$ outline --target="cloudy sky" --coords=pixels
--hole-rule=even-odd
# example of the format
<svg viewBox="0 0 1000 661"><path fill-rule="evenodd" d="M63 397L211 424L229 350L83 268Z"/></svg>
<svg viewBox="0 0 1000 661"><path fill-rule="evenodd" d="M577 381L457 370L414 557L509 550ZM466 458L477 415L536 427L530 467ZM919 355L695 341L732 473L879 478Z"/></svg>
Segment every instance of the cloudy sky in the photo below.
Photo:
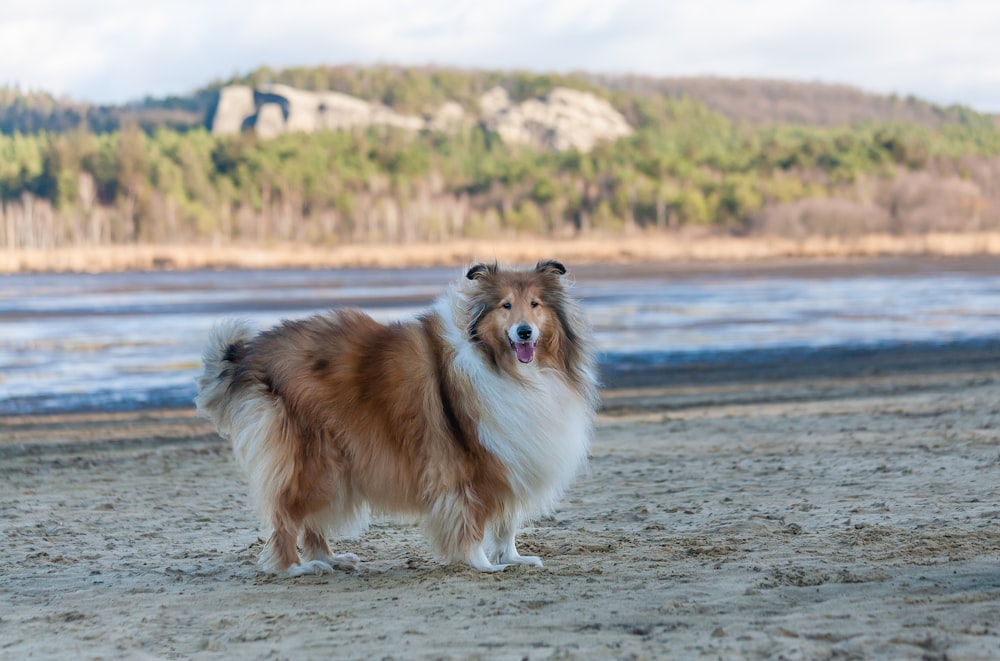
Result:
<svg viewBox="0 0 1000 661"><path fill-rule="evenodd" d="M851 84L875 92L911 94L942 104L961 103L982 111L1000 112L1000 1L979 0L479 0L475 2L360 0L145 0L35 0L28 2L0 0L0 85L14 85L101 103L188 92L209 82L264 65L275 67L355 63L430 64L543 71L633 72L661 76L761 77Z"/></svg>

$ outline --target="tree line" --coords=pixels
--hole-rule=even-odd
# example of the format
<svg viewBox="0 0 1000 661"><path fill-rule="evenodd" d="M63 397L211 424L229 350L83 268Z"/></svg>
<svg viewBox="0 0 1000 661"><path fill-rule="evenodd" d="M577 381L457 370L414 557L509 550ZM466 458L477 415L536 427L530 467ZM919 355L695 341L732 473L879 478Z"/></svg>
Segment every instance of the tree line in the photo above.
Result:
<svg viewBox="0 0 1000 661"><path fill-rule="evenodd" d="M631 137L599 146L591 152L542 152L508 146L483 126L472 124L451 133L414 133L391 129L293 134L263 141L252 134L216 138L200 126L143 126L133 122L103 133L80 121L72 130L0 135L0 246L11 248L149 242L292 242L330 243L434 241L460 237L618 235L695 226L730 232L840 232L874 230L978 229L1000 225L997 182L1000 178L1000 133L992 119L967 110L936 126L910 122L871 122L840 126L758 125L736 121L689 98L627 90L602 91L637 131ZM414 110L447 98L470 99L495 80L487 76L472 79L453 73L409 77L359 69L324 78L317 72L309 86L324 85L368 97L391 95L397 108ZM501 77L515 98L540 95L565 80L544 76ZM281 82L300 83L309 70L291 70ZM941 191L927 200L928 185Z"/></svg>

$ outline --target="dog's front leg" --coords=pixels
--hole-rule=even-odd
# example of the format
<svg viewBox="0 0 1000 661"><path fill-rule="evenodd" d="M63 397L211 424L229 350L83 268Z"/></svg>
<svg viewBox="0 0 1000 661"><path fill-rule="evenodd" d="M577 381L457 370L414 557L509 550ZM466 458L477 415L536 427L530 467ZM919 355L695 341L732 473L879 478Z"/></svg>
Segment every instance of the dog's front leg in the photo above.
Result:
<svg viewBox="0 0 1000 661"><path fill-rule="evenodd" d="M481 571L490 572L495 572L505 569L511 565L508 563L493 564L487 556L482 543L474 546L470 551L466 557L465 562L468 566Z"/></svg>
<svg viewBox="0 0 1000 661"><path fill-rule="evenodd" d="M502 564L523 564L541 567L543 563L539 556L523 556L518 553L515 541L515 532L518 524L511 520L504 519L496 523L495 536L495 541L497 552L497 561Z"/></svg>

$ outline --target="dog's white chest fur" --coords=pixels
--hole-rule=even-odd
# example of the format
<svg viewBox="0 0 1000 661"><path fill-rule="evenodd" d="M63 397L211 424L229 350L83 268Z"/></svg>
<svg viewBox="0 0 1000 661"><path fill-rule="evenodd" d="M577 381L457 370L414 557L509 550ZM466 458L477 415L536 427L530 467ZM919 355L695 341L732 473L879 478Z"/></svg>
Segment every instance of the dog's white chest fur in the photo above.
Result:
<svg viewBox="0 0 1000 661"><path fill-rule="evenodd" d="M589 445L590 415L582 400L568 388L559 376L551 372L528 367L523 371L533 370L527 385L511 385L508 378L506 383L492 384L489 378L481 379L479 393L483 400L483 415L479 424L480 440L489 451L500 458L509 469L512 485L520 501L530 501L537 505L539 512L526 513L530 515L547 512L585 462ZM504 391L496 396L490 391L495 388ZM501 380L491 374L492 380Z"/></svg>

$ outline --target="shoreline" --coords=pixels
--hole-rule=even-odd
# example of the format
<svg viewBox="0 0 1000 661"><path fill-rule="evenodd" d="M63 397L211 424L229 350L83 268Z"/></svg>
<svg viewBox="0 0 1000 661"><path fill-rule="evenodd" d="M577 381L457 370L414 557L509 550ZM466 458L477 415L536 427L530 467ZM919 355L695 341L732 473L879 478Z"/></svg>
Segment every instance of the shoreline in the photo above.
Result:
<svg viewBox="0 0 1000 661"><path fill-rule="evenodd" d="M599 362L599 378L602 389L602 414L619 410L629 393L651 388L662 390L707 387L724 384L754 392L776 382L789 383L789 393L794 393L794 384L810 384L820 375L825 379L897 378L915 374L932 375L936 378L959 371L969 374L990 373L1000 368L1000 337L985 337L944 342L932 341L886 343L875 345L848 345L729 350L639 355ZM157 416L172 412L180 415L193 410L194 390L193 379L190 388L180 389L173 387L141 392L137 399L123 398L120 394L99 392L86 397L71 394L16 397L0 401L0 432L11 426L64 417L99 417ZM0 439L0 457L3 444Z"/></svg>
<svg viewBox="0 0 1000 661"><path fill-rule="evenodd" d="M527 263L553 256L573 264L614 265L670 264L693 269L710 268L718 264L737 264L753 268L764 263L808 260L830 262L892 258L974 258L1000 255L1000 232L940 233L910 236L867 235L850 238L818 237L799 239L695 235L686 233L607 238L545 239L452 240L439 243L334 245L328 247L300 244L283 244L266 247L234 245L146 245L90 246L69 248L0 250L0 274L69 272L76 273L217 269L346 268L405 268L467 264L472 261L497 259L511 263Z"/></svg>
<svg viewBox="0 0 1000 661"><path fill-rule="evenodd" d="M714 361L675 365L661 365L602 377L598 418L606 423L651 412L669 415L688 410L719 406L743 406L841 399L847 391L854 397L894 396L901 381L917 384L908 390L937 390L944 384L958 382L981 385L1000 381L1000 339L943 345L903 345L889 349L822 349L784 357L778 351L767 352L769 360ZM31 456L65 452L140 449L155 451L157 447L192 443L228 446L209 421L199 417L192 402L182 404L178 402L119 408L109 407L54 409L0 415L0 457Z"/></svg>

